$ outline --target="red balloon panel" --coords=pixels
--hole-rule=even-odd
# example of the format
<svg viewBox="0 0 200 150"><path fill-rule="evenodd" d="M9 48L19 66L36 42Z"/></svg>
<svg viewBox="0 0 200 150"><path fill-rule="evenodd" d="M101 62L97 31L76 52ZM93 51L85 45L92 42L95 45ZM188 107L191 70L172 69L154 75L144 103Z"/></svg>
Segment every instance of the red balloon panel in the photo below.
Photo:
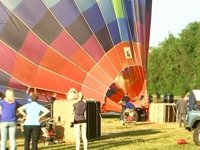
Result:
<svg viewBox="0 0 200 150"><path fill-rule="evenodd" d="M48 49L48 50L43 58L41 62L41 65L48 69L57 73L73 80L77 80L77 82L83 82L84 78L84 76L87 74L81 70L81 69L74 65L65 58L60 55L54 51L53 51L50 49ZM76 72L78 76L76 76L74 75Z"/></svg>
<svg viewBox="0 0 200 150"><path fill-rule="evenodd" d="M39 64L39 63L43 57L45 53L47 50L48 46L40 40L38 38L33 32L29 32L25 39L25 41L23 43L22 47L21 47L19 52L24 56L30 60L38 64Z"/></svg>
<svg viewBox="0 0 200 150"><path fill-rule="evenodd" d="M1 66L0 68L6 71L7 72L11 73L15 65L14 62L15 64L16 55L18 55L3 43L0 41L0 49L2 49L0 53L0 66Z"/></svg>

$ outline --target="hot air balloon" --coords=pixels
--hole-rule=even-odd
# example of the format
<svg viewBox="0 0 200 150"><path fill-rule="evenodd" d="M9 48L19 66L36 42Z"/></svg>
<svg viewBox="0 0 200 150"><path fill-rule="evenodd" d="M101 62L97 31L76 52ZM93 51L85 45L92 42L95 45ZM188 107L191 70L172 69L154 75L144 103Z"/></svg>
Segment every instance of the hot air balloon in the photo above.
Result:
<svg viewBox="0 0 200 150"><path fill-rule="evenodd" d="M98 101L103 105L106 111L121 111L118 102L125 93L129 93L130 97L133 98L145 94L146 90L146 77L151 15L152 0L0 0L0 91L4 91L8 87L14 88L18 96L24 96L27 90L31 89L41 93L51 93L56 92L61 97L65 97L66 92L72 87L83 93L87 99L93 99Z"/></svg>

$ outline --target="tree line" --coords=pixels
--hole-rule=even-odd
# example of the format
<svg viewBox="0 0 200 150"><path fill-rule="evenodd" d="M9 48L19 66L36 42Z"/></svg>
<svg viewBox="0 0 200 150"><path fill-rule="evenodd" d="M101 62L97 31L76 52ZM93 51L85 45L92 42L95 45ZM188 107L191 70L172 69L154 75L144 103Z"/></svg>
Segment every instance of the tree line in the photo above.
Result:
<svg viewBox="0 0 200 150"><path fill-rule="evenodd" d="M177 95L183 94L193 89L200 89L200 22L194 22L188 24L181 32L178 36L174 36L174 35L170 33L167 38L156 47L150 47L149 50L148 62L147 73L147 85L148 93L153 94L157 92L161 94L166 92L170 93L172 92Z"/></svg>

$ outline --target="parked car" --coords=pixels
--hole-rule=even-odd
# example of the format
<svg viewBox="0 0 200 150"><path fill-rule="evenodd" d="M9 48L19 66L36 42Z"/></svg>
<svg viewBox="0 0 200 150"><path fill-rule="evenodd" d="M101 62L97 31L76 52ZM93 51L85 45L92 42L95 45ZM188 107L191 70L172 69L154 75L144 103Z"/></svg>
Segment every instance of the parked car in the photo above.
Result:
<svg viewBox="0 0 200 150"><path fill-rule="evenodd" d="M200 146L200 103L199 105L200 101L200 90L192 90L189 95L188 107L188 111L186 117L186 123L185 127L188 131L193 132L193 140L196 145Z"/></svg>

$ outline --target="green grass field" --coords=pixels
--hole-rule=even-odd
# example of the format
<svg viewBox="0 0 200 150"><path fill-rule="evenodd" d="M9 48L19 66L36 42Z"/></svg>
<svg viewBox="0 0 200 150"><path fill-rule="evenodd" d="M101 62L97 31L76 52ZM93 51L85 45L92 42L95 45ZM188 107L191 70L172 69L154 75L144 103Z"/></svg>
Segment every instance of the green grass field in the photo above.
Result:
<svg viewBox="0 0 200 150"><path fill-rule="evenodd" d="M191 132L187 131L183 128L179 128L177 123L157 123L141 122L137 122L136 125L132 124L127 124L129 125L124 126L119 123L118 118L102 118L101 123L101 138L89 141L88 148L90 150L196 150L200 148L193 143L192 134ZM61 144L57 144L46 146L45 147L43 141L40 141L39 148L41 150L75 150L75 144L67 144L65 143ZM23 139L18 137L18 150L23 148ZM187 141L187 144L181 145L177 145L177 140L182 138ZM84 148L81 146L82 150Z"/></svg>

